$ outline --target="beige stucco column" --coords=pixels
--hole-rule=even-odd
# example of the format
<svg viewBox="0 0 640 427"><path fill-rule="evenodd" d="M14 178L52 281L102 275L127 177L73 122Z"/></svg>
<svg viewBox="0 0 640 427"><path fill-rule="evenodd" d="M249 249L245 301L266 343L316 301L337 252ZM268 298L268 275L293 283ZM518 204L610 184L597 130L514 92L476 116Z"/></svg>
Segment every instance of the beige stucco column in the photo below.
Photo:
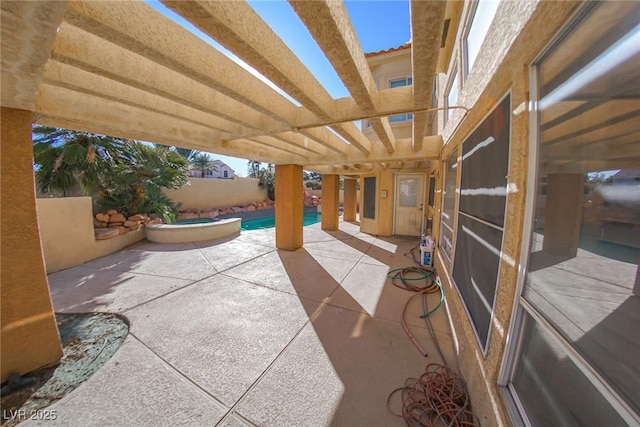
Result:
<svg viewBox="0 0 640 427"><path fill-rule="evenodd" d="M547 180L547 197L545 211L545 229L543 245L543 251L557 255L571 257L576 257L581 227L584 183L584 175L577 173L569 173L567 174L549 174Z"/></svg>
<svg viewBox="0 0 640 427"><path fill-rule="evenodd" d="M339 176L335 174L324 174L322 177L322 207L321 228L324 230L338 230L339 212Z"/></svg>
<svg viewBox="0 0 640 427"><path fill-rule="evenodd" d="M357 207L357 179L344 178L344 190L343 213L343 217L344 221L356 221Z"/></svg>
<svg viewBox="0 0 640 427"><path fill-rule="evenodd" d="M276 247L279 249L290 250L292 251L302 247L303 243L303 188L302 167L298 165L286 164L288 165L276 165L275 174L275 213L276 235Z"/></svg>
<svg viewBox="0 0 640 427"><path fill-rule="evenodd" d="M1 282L0 286L1 304L1 375L3 383L11 372L16 372L22 375L37 368L57 362L62 355L61 345L50 298L39 233L36 210L33 167L32 162L31 115L29 111L18 110L2 107L1 112L0 155L0 170L2 194L1 215Z"/></svg>

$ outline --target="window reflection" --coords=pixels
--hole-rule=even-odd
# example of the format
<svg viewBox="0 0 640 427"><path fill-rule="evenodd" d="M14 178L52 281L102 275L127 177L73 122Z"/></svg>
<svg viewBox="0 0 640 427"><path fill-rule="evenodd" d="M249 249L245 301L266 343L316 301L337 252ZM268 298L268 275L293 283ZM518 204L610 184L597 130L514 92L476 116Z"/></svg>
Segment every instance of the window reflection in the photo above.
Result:
<svg viewBox="0 0 640 427"><path fill-rule="evenodd" d="M442 205L442 216L440 238L440 247L446 259L450 262L452 255L452 247L455 201L455 197L457 174L456 176L457 158L457 150L450 154L445 163L444 168L444 179Z"/></svg>
<svg viewBox="0 0 640 427"><path fill-rule="evenodd" d="M640 318L640 277L638 266L640 255L640 73L640 25L640 8L636 2L605 2L591 5L591 10L556 47L543 58L538 67L539 103L539 163L534 229L524 296L581 355L635 412L640 412L640 334L638 330ZM542 351L525 342L524 353ZM524 354L520 364L534 358L534 354Z"/></svg>

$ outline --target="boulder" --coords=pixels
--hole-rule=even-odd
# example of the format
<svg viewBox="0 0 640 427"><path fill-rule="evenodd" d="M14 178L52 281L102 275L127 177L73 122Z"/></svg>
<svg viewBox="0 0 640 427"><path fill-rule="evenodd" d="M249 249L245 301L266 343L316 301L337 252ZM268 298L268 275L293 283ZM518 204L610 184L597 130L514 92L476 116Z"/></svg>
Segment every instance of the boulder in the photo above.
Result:
<svg viewBox="0 0 640 427"><path fill-rule="evenodd" d="M116 237L120 234L120 231L119 227L110 227L112 228L98 229L94 230L95 239L98 240L104 240Z"/></svg>
<svg viewBox="0 0 640 427"><path fill-rule="evenodd" d="M123 223L124 228L125 227L129 227L137 225L138 225L143 221L137 220L128 220Z"/></svg>
<svg viewBox="0 0 640 427"><path fill-rule="evenodd" d="M145 216L147 215L139 214L135 214L137 215L129 216L127 219L130 221L143 221L148 219L149 218Z"/></svg>
<svg viewBox="0 0 640 427"><path fill-rule="evenodd" d="M94 228L106 228L108 224L106 222L102 222L95 219L93 220Z"/></svg>
<svg viewBox="0 0 640 427"><path fill-rule="evenodd" d="M115 214L110 214L109 222L110 224L117 223L123 223L127 220L126 217L122 214L117 213Z"/></svg>
<svg viewBox="0 0 640 427"><path fill-rule="evenodd" d="M111 215L118 214L118 211L115 209L111 209L106 212L107 215Z"/></svg>
<svg viewBox="0 0 640 427"><path fill-rule="evenodd" d="M124 226L120 226L119 229L119 234L125 234L129 232L129 229L128 228Z"/></svg>
<svg viewBox="0 0 640 427"><path fill-rule="evenodd" d="M139 223L138 224L132 225L127 227L128 230L132 231L136 231L143 227L143 225Z"/></svg>
<svg viewBox="0 0 640 427"><path fill-rule="evenodd" d="M255 211L256 209L256 207L252 205L251 205L247 207L246 210L247 211Z"/></svg>
<svg viewBox="0 0 640 427"><path fill-rule="evenodd" d="M161 218L153 218L155 219L151 219L146 222L147 225L160 224L164 223L163 222Z"/></svg>
<svg viewBox="0 0 640 427"><path fill-rule="evenodd" d="M95 215L95 220L99 222L106 223L110 222L109 221L109 214L99 213Z"/></svg>
<svg viewBox="0 0 640 427"><path fill-rule="evenodd" d="M124 224L124 222L110 222L108 225L108 227L116 227L123 226Z"/></svg>
<svg viewBox="0 0 640 427"><path fill-rule="evenodd" d="M231 209L233 213L244 212L245 210L246 209L241 207L235 206L231 208Z"/></svg>

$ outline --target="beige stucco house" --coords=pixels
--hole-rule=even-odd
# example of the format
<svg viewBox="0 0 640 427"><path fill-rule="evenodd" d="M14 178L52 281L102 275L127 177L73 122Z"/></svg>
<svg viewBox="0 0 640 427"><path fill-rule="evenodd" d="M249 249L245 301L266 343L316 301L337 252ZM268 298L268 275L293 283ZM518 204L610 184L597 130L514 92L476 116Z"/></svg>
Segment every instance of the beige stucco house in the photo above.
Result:
<svg viewBox="0 0 640 427"><path fill-rule="evenodd" d="M33 191L30 126L33 122L104 133L268 162L276 165L276 247L292 251L302 246L302 169L323 173L323 229L334 230L338 227L338 179L345 178L344 220L356 221L356 181L360 181L360 230L378 236L432 234L438 243L434 262L443 286L461 372L467 378L474 409L483 425L636 425L640 422L639 245L605 238L586 222L595 199L585 184L596 173L632 169L640 166L640 27L640 6L637 2L525 1L411 1L412 44L366 55L361 48L342 2L289 0L291 6L327 57L352 96L334 100L306 67L245 2L165 2L168 6L252 66L300 104L296 105L193 34L141 2L38 2L2 1L2 381L12 371L25 372L57 359L60 353L42 259ZM629 211L613 210L607 221L626 236L637 236L640 225L637 205Z"/></svg>

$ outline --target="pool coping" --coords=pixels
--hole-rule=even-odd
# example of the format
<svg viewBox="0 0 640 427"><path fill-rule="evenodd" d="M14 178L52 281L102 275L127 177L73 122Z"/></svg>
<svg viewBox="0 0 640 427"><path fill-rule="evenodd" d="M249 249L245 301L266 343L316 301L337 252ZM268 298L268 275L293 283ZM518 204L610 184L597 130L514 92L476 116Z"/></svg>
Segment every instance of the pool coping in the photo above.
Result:
<svg viewBox="0 0 640 427"><path fill-rule="evenodd" d="M153 242L162 243L186 243L212 240L233 235L240 232L241 218L235 217L233 218L226 218L207 223L189 224L155 224L146 226L145 231L147 239Z"/></svg>

